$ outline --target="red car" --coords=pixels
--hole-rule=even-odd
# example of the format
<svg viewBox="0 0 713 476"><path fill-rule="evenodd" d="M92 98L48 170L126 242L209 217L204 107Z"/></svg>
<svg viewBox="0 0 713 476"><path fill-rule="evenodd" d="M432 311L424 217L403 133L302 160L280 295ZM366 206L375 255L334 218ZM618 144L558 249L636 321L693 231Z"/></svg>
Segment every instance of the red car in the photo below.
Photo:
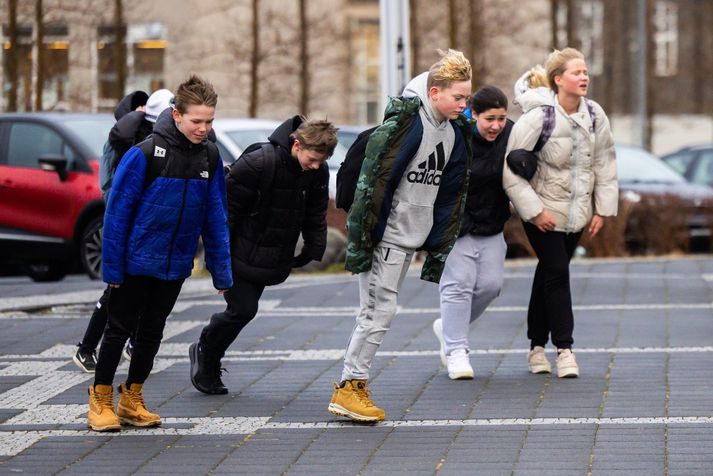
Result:
<svg viewBox="0 0 713 476"><path fill-rule="evenodd" d="M98 180L98 159L115 118L108 114L47 113L0 114L0 267L21 266L30 277L37 281L58 280L81 266L93 280L99 278L101 270L101 232L104 207Z"/></svg>

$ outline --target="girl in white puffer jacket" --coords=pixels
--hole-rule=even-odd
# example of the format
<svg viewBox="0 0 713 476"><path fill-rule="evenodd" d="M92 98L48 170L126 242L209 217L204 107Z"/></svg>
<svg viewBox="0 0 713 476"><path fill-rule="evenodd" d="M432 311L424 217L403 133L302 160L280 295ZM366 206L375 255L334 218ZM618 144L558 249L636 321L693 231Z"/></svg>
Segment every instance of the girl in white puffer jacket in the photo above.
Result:
<svg viewBox="0 0 713 476"><path fill-rule="evenodd" d="M584 55L571 47L549 54L545 68L535 68L520 78L515 88L515 102L522 107L524 113L514 126L508 142L507 153L521 149L532 151L539 139L546 120L554 120L554 125L545 127L552 135L537 153L537 170L529 180L518 175L505 164L503 178L505 191L522 219L526 234L538 258L528 311L528 337L532 343L527 365L532 373L550 373L551 367L543 349L550 337L558 352L556 363L559 377L578 377L579 369L572 351L573 316L569 274L569 263L585 227L593 237L603 226L603 217L617 215L618 189L614 144L607 116L598 104L586 99L589 81Z"/></svg>

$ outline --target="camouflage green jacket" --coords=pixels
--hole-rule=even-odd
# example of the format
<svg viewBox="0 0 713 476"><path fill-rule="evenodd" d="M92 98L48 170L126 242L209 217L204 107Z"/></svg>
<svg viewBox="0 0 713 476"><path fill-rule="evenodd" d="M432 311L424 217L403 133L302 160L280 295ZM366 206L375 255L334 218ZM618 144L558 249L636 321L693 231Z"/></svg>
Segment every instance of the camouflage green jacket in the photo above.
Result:
<svg viewBox="0 0 713 476"><path fill-rule="evenodd" d="M404 170L418 150L423 132L423 127L418 112L421 102L417 97L411 98L394 97L390 99L383 122L370 136L355 193L355 197L347 218L348 243L345 268L354 273L370 271L374 247L381 241L390 211L390 198L401 180L401 173L392 173L393 169ZM455 132L455 143L450 157L443 172L442 180L434 206L433 226L421 249L428 252L420 278L428 281L439 282L446 258L457 237L467 195L471 155L472 125L464 115L451 122Z"/></svg>

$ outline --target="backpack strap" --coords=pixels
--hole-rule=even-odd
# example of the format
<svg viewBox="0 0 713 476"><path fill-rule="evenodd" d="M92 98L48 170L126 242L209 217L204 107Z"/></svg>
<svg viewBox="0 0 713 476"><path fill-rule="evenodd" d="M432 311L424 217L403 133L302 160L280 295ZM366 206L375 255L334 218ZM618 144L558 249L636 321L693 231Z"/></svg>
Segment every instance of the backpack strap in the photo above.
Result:
<svg viewBox="0 0 713 476"><path fill-rule="evenodd" d="M588 98L584 98L590 117L592 124L593 130L596 131L596 115L594 109L594 103L590 100Z"/></svg>
<svg viewBox="0 0 713 476"><path fill-rule="evenodd" d="M260 221L263 229L266 227L271 203L270 196L271 189L275 174L276 166L276 146L269 142L261 145L263 156L263 170L260 179L259 187L258 208L260 216Z"/></svg>
<svg viewBox="0 0 713 476"><path fill-rule="evenodd" d="M548 106L542 106L543 113L544 113L542 129L539 137L532 151L533 152L539 152L544 146L551 136L554 129L555 123L555 108L552 106Z"/></svg>
<svg viewBox="0 0 713 476"><path fill-rule="evenodd" d="M220 160L220 154L217 146L213 141L208 140L206 144L207 154L208 160L209 182L213 177L217 168L218 164Z"/></svg>

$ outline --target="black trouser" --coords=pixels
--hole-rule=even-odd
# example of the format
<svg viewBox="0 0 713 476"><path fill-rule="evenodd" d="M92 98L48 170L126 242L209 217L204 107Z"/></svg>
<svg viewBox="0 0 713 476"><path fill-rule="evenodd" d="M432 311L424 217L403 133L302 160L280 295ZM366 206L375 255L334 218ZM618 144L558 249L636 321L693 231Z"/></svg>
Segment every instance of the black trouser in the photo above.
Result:
<svg viewBox="0 0 713 476"><path fill-rule="evenodd" d="M545 345L550 334L553 345L560 349L572 348L574 323L570 285L569 264L581 236L582 232L568 233L552 231L542 232L535 225L524 222L524 228L530 242L539 260L535 271L528 311L528 337L531 341L531 347Z"/></svg>
<svg viewBox="0 0 713 476"><path fill-rule="evenodd" d="M104 332L107 321L107 312L110 295L112 287L107 286L99 300L91 316L84 335L79 345L81 352L88 352L95 351Z"/></svg>
<svg viewBox="0 0 713 476"><path fill-rule="evenodd" d="M125 275L124 283L120 287L112 289L108 305L108 320L99 354L95 377L95 385L109 385L113 383L113 379L120 360L124 344L131 334L136 330L135 344L126 384L136 383L143 384L152 369L154 358L158 351L162 339L165 323L179 295L184 280L168 281L150 277Z"/></svg>
<svg viewBox="0 0 713 476"><path fill-rule="evenodd" d="M203 328L200 338L201 347L210 359L221 359L229 347L237 337L240 332L257 314L259 300L264 290L265 286L240 279L233 275L234 284L223 296L227 304L226 309L222 312L213 314L208 325Z"/></svg>

